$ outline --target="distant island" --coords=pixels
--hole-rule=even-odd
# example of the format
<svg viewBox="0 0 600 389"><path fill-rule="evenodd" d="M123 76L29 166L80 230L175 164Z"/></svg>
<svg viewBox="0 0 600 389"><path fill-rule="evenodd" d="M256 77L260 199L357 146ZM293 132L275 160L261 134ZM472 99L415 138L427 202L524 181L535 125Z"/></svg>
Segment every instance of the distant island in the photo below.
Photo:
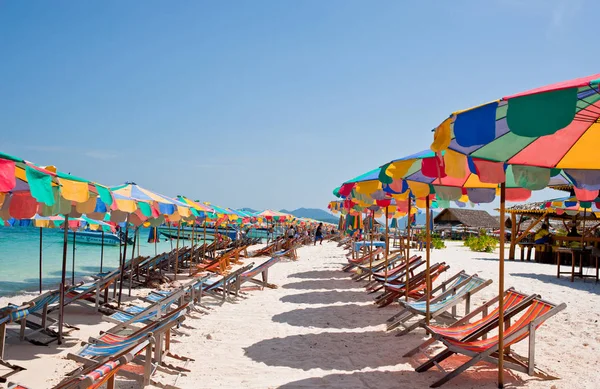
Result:
<svg viewBox="0 0 600 389"><path fill-rule="evenodd" d="M329 223L337 224L340 218L326 211L321 209L311 208L299 208L295 210L290 211L283 209L279 211L290 214L291 214L297 217L309 218L324 222Z"/></svg>

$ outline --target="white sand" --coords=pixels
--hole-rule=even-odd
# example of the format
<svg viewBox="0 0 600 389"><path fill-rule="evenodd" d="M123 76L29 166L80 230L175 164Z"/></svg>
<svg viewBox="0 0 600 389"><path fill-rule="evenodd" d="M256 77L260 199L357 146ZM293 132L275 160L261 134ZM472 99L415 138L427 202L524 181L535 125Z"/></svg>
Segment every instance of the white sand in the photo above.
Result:
<svg viewBox="0 0 600 389"><path fill-rule="evenodd" d="M185 321L187 337L174 337L172 348L174 352L196 359L188 366L193 371L177 381L180 388L344 388L426 388L443 375L434 369L424 373L415 373L414 368L423 357L403 358L402 354L422 341L424 333L421 329L401 338L385 332L385 320L399 310L396 304L379 310L372 303L372 296L365 294L362 284L351 281L346 273L340 271L340 264L344 262L342 250L332 243L299 248L300 261L279 263L270 269L270 281L282 286L277 290L248 291L246 297L233 304L215 306L208 315L196 316ZM600 377L597 368L600 357L600 337L598 321L600 317L600 286L591 281L556 279L555 266L516 261L506 261L506 284L526 293L539 293L546 299L556 303L567 302L567 309L549 320L537 333L536 363L541 369L562 379L549 382L515 372L506 372L507 387L536 388L598 388ZM12 376L12 380L36 388L48 387L59 380L61 375L75 364L64 359L65 352L77 351L76 344L68 348L40 347L11 339L5 353L6 359L29 369ZM474 300L475 306L498 293L497 279L498 271L497 254L472 253L456 243L450 243L448 248L432 252L432 263L445 260L452 268L441 278L446 278L463 269L494 280L493 284L478 294ZM495 388L497 372L491 364L480 364L444 386L448 388ZM80 307L68 307L66 320L82 329L72 334L84 339L112 325L98 322L98 316ZM522 354L526 354L526 343L514 348ZM465 359L454 358L449 360L450 367ZM171 384L172 377L161 377L161 381ZM120 387L131 387L119 379ZM253 260L259 264L264 258Z"/></svg>

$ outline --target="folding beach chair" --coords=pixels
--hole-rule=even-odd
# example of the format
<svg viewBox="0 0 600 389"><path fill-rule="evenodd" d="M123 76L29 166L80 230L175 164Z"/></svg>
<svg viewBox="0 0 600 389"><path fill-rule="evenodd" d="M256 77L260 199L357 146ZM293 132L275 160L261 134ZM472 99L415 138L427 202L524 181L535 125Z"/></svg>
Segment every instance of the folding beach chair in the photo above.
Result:
<svg viewBox="0 0 600 389"><path fill-rule="evenodd" d="M251 270L255 263L251 263L229 274L221 276L221 278L213 282L209 280L207 282L201 290L201 293L215 298L222 301L221 303L231 299L231 295L238 296L240 291L237 287L237 278L245 272Z"/></svg>
<svg viewBox="0 0 600 389"><path fill-rule="evenodd" d="M237 279L237 289L239 290L241 286L246 282L250 282L258 285L262 287L262 288L266 287L274 289L278 286L273 284L268 283L268 269L281 260L281 258L287 253L284 251L279 251L281 252L274 253L273 256L266 261L252 269L246 271L240 274L240 275ZM262 279L263 280L256 279L255 277L260 274Z"/></svg>
<svg viewBox="0 0 600 389"><path fill-rule="evenodd" d="M453 282L453 286L430 301L430 318L434 320L449 320L453 321L457 319L457 313L456 309L459 304L463 302L465 306L464 310L466 315L470 313L471 296L486 287L492 283L491 279L486 280L474 275L470 276L463 272L461 272L451 279L446 282ZM398 314L389 319L392 322L387 326L387 330L391 330L398 327L404 327L396 336L401 336L406 334L418 327L425 322L426 306L426 301L423 299L418 301L408 302L399 301L403 308ZM408 325L408 321L418 316L422 317ZM434 295L438 290L434 290L432 294Z"/></svg>
<svg viewBox="0 0 600 389"><path fill-rule="evenodd" d="M109 360L104 362L95 362L84 369L80 374L73 376L68 376L51 389L95 389L100 387L105 384L107 389L115 389L115 378L117 374L136 358L136 356L144 352L147 354L145 360L151 362L145 364L145 368L141 380L144 387L153 382L150 378L152 374L152 348L154 344L153 338L149 338L116 355ZM25 386L13 383L8 383L8 389L30 389Z"/></svg>
<svg viewBox="0 0 600 389"><path fill-rule="evenodd" d="M515 311L509 309L503 317L505 323L509 323L504 332L504 367L528 374L548 378L553 378L541 372L536 372L534 361L535 355L535 335L538 328L549 318L566 308L566 304L557 305L535 297L524 311L511 326L510 322L515 315ZM422 372L427 370L455 354L461 354L472 358L453 371L448 373L441 379L435 382L431 387L439 387L450 380L481 361L497 364L499 351L497 335L489 338L482 337L498 326L498 320L490 322L466 337L469 340L460 340L450 337L444 337L440 338L446 348L416 369L417 372ZM519 356L509 347L529 337L529 344L528 357Z"/></svg>
<svg viewBox="0 0 600 389"><path fill-rule="evenodd" d="M185 294L185 290L182 288L178 288L163 296L157 301L152 303L150 306L144 307L137 305L132 305L122 310L118 309L115 312L108 316L103 316L104 320L117 324L119 324L124 328L129 327L134 323L144 323L153 320L159 320L169 309L174 303L183 303L183 298Z"/></svg>
<svg viewBox="0 0 600 389"><path fill-rule="evenodd" d="M360 265L367 265L371 261L371 257L374 261L379 254L380 256L383 252L383 248L378 248L370 252L366 253L360 257L353 259L348 257L347 259L349 263L343 266L342 271L348 272Z"/></svg>
<svg viewBox="0 0 600 389"><path fill-rule="evenodd" d="M387 278L385 269L378 271L373 274L373 280L364 286L368 293L373 293L383 288L386 281L389 283L401 283L405 280L406 268L408 267L411 277L415 271L424 262L421 257L422 256L414 255L408 260L408 264L406 261L397 262L392 265L398 265L387 270Z"/></svg>
<svg viewBox="0 0 600 389"><path fill-rule="evenodd" d="M404 259L402 252L397 252L388 256L387 261L385 258L381 258L376 261L372 263L367 263L363 265L358 265L354 270L355 274L350 277L356 281L360 281L378 272L385 270L386 266L389 268L394 266L397 262Z"/></svg>
<svg viewBox="0 0 600 389"><path fill-rule="evenodd" d="M405 278L400 275L399 274L395 284L390 282L384 284L385 292L380 296L376 298L375 303L381 308L389 305L398 299L407 295L406 291L408 288L408 297L414 299L418 299L422 298L427 287L426 278L426 269L417 274L413 274L415 269L418 265L416 263L412 269L409 268L409 279L407 284ZM444 272L448 270L449 266L444 263L439 263L430 266L430 273L431 285Z"/></svg>
<svg viewBox="0 0 600 389"><path fill-rule="evenodd" d="M150 322L143 327L132 333L129 328L125 333L121 325L105 332L101 332L100 338L90 338L88 342L84 342L83 347L75 353L69 353L66 357L82 364L82 366L74 370L70 375L78 374L97 363L102 363L107 361L122 352L150 338L154 338L154 354L153 361L158 365L164 365L163 360L164 356L174 356L169 352L170 342L170 335L171 331L175 326L179 326L185 319L185 313L187 310L187 303L168 313L158 321ZM175 356L178 359L184 359L183 357ZM163 351L163 344L165 348Z"/></svg>
<svg viewBox="0 0 600 389"><path fill-rule="evenodd" d="M498 307L490 311L490 308L499 302L500 298L497 296L486 302L460 319L446 326L441 326L421 324L421 326L432 336L418 346L404 354L404 357L410 357L420 351L423 352L433 344L443 338L449 338L461 341L466 341L470 339L480 331L485 326L494 321L498 321L499 313ZM529 306L535 297L540 297L537 295L527 295L516 291L512 288L508 288L503 295L503 300L505 317L518 313ZM483 339L487 338L487 334L483 334ZM482 318L476 319L480 314Z"/></svg>

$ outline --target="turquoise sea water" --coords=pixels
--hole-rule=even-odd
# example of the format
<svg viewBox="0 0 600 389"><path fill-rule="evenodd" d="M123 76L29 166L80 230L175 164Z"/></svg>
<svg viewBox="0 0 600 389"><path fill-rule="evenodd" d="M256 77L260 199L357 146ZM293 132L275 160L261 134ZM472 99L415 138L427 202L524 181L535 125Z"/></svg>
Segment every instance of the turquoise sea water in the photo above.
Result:
<svg viewBox="0 0 600 389"><path fill-rule="evenodd" d="M0 296L14 295L22 292L39 290L39 228L23 227L0 227ZM42 278L43 289L56 288L60 282L62 265L63 233L57 229L43 229L43 238L42 253L43 257ZM101 245L76 244L75 257L75 275L76 279L98 273L100 269ZM116 268L119 263L119 246L104 246L103 270L110 270ZM148 229L140 229L140 255L155 255L155 243L147 243ZM67 268L67 280L71 279L73 252L73 245L70 241L68 245ZM174 248L177 242L164 240L156 244L158 253L171 250L171 242ZM127 258L131 258L131 247L129 244L127 252ZM181 241L180 246L189 245L190 241Z"/></svg>

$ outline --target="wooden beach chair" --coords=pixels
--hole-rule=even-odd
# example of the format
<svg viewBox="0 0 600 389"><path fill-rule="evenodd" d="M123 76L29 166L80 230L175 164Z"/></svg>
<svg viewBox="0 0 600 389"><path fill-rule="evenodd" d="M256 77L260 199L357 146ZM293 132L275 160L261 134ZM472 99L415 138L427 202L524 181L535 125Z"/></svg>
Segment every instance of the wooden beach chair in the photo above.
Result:
<svg viewBox="0 0 600 389"><path fill-rule="evenodd" d="M555 305L536 296L519 318L514 318L515 314L513 310L506 311L503 317L506 324L515 321L504 330L504 367L530 375L545 378L554 378L540 371L536 371L535 363L535 335L538 328L549 318L566 308L566 304ZM485 325L467 337L468 340L459 340L449 337L442 337L441 340L446 348L416 369L417 372L422 372L427 370L455 354L464 355L471 358L451 372L447 373L444 377L432 384L431 387L438 387L459 375L471 367L482 361L494 364L498 364L498 335L486 338L483 337L498 326L498 319ZM512 350L510 346L529 338L529 348L527 357L520 356Z"/></svg>
<svg viewBox="0 0 600 389"><path fill-rule="evenodd" d="M254 263L250 263L228 274L221 276L221 278L212 282L209 279L202 289L202 294L213 297L219 300L223 303L228 300L231 300L231 295L237 297L239 293L237 278L243 273L250 270L254 265Z"/></svg>
<svg viewBox="0 0 600 389"><path fill-rule="evenodd" d="M173 328L180 325L185 319L185 313L187 309L187 303L170 312L158 321L152 322L132 333L128 329L125 333L120 326L106 332L102 332L99 338L90 338L77 353L70 353L66 356L82 365L68 375L76 375L85 372L98 363L105 363L124 351L151 338L154 340L153 354L152 358L148 353L144 359L143 364L151 364L153 368L145 370L152 374L158 369L165 373L178 375L187 370L164 362L165 356L188 362L193 360L170 353L170 342L171 332ZM144 381L152 383L150 376L143 376Z"/></svg>
<svg viewBox="0 0 600 389"><path fill-rule="evenodd" d="M444 338L448 338L463 341L467 341L471 339L485 326L494 321L498 321L499 315L499 311L498 307L490 311L491 307L499 302L501 297L497 296L486 302L460 319L447 326L441 326L421 324L431 336L420 345L404 354L404 357L410 357L420 351L423 352L434 343ZM540 297L537 295L527 295L516 291L511 287L503 293L504 313L507 318L518 313L529 306L535 297ZM486 338L487 334L481 335ZM482 317L477 319L478 315Z"/></svg>
<svg viewBox="0 0 600 389"><path fill-rule="evenodd" d="M363 255L359 257L354 259L350 258L347 258L348 264L344 265L342 269L343 271L348 272L360 265L364 265L368 264L371 260L375 260L375 258L383 253L383 248L378 248L370 252L368 252Z"/></svg>
<svg viewBox="0 0 600 389"><path fill-rule="evenodd" d="M491 279L486 280L474 275L470 276L461 271L455 278L453 286L430 300L430 318L434 320L448 320L453 321L458 318L456 309L459 304L464 302L464 307L465 315L469 314L471 309L471 296L486 287L492 283ZM390 323L387 327L387 331L400 327L404 328L396 336L402 336L417 328L425 321L426 307L426 301L422 299L418 301L409 302L399 301L403 308L400 312L389 319ZM417 317L422 317L416 321L408 325L408 321ZM435 289L432 294L435 295Z"/></svg>
<svg viewBox="0 0 600 389"><path fill-rule="evenodd" d="M403 261L393 268L389 270L386 277L385 271L381 271L374 273L373 280L365 285L366 291L370 294L378 291L385 287L386 282L389 284L401 284L406 281L406 270L408 269L410 277L414 276L414 272L425 262L421 257L422 256L414 255L407 261Z"/></svg>
<svg viewBox="0 0 600 389"><path fill-rule="evenodd" d="M271 258L259 265L251 269L240 274L240 275L237 279L237 289L239 290L241 286L246 282L250 282L258 285L262 288L266 287L274 289L278 286L273 284L268 283L268 269L281 260L281 259L285 254L285 252L279 252L274 254ZM254 278L260 274L261 276L261 280Z"/></svg>
<svg viewBox="0 0 600 389"><path fill-rule="evenodd" d="M58 384L52 387L52 389L95 389L105 385L107 389L113 389L116 387L115 380L116 375L126 368L128 364L132 363L137 356L145 352L146 356L145 360L151 362L152 348L154 344L152 337L135 345L128 349L121 352L105 362L97 362L88 366L80 374L73 376L69 376L64 379ZM154 382L150 379L152 372L152 363L146 363L144 367L144 371L141 377L134 377L128 374L124 375L142 382L142 388ZM8 383L8 389L30 389L27 387L13 383Z"/></svg>
<svg viewBox="0 0 600 389"><path fill-rule="evenodd" d="M375 303L380 308L385 307L393 303L393 302L406 296L406 291L408 288L408 297L414 299L419 299L422 297L427 286L426 281L426 270L424 270L419 273L411 276L409 276L408 284L402 276L398 277L398 283L388 283L384 284L385 292L380 296L376 298ZM430 266L430 276L432 285L441 274L449 269L449 266L444 263L439 263Z"/></svg>
<svg viewBox="0 0 600 389"><path fill-rule="evenodd" d="M360 281L378 272L385 270L386 266L389 268L394 267L396 263L404 259L403 253L397 252L388 256L387 261L385 258L381 258L376 261L372 263L368 263L363 265L359 265L353 269L355 274L350 277L356 281Z"/></svg>

